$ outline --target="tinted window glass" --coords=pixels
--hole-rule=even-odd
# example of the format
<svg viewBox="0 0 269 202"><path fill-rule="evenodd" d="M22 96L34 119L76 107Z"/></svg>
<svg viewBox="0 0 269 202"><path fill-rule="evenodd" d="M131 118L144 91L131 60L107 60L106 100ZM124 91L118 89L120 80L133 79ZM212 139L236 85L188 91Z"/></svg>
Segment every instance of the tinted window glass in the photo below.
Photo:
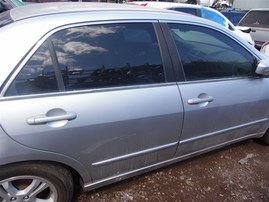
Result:
<svg viewBox="0 0 269 202"><path fill-rule="evenodd" d="M59 91L54 70L50 54L47 43L43 43L40 47L36 52L26 64L18 75L12 83L7 92L6 91L6 96L31 94L48 93L55 92Z"/></svg>
<svg viewBox="0 0 269 202"><path fill-rule="evenodd" d="M260 27L264 27L269 28L269 11L252 11L248 13L240 23L241 26Z"/></svg>
<svg viewBox="0 0 269 202"><path fill-rule="evenodd" d="M85 26L72 28L60 31L52 36L52 40L55 48L59 64L61 69L66 90L73 90L121 86L128 85L147 84L164 82L164 72L157 40L154 29L152 24L107 24L109 25Z"/></svg>
<svg viewBox="0 0 269 202"><path fill-rule="evenodd" d="M169 26L182 61L185 74L187 80L200 80L209 79L228 78L246 76L252 75L255 62L252 55L237 43L228 37L214 30L202 27L189 25L170 24Z"/></svg>
<svg viewBox="0 0 269 202"><path fill-rule="evenodd" d="M198 16L196 15L198 15L197 10L198 9L190 8L174 8L174 10L181 12L188 13L194 15Z"/></svg>

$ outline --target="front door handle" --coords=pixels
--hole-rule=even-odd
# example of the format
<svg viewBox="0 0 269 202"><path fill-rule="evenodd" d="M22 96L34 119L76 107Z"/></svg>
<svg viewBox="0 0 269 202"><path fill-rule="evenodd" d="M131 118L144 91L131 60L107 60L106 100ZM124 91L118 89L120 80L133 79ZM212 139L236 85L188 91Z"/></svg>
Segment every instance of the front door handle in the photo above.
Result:
<svg viewBox="0 0 269 202"><path fill-rule="evenodd" d="M30 125L46 124L51 122L64 121L69 121L75 119L77 116L77 114L73 112L67 112L61 109L60 109L56 108L58 109L53 109L47 112L46 114L42 115L34 116L27 119L27 123Z"/></svg>
<svg viewBox="0 0 269 202"><path fill-rule="evenodd" d="M215 99L211 96L205 95L206 94L202 94L200 95L196 98L189 99L187 102L188 102L188 104L192 105L196 104L205 103L211 102Z"/></svg>

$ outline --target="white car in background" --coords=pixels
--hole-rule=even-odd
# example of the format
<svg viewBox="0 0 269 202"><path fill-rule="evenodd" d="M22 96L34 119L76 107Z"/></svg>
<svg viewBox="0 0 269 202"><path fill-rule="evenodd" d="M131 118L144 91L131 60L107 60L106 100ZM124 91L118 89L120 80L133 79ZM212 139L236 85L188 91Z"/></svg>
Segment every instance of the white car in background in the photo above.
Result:
<svg viewBox="0 0 269 202"><path fill-rule="evenodd" d="M264 9L263 7L255 9L252 9L247 12L245 16L243 16L243 17L238 24L238 25L242 26L246 26L251 28L251 30L250 34L252 37L254 39L256 48L259 50L264 43L268 41L269 41L269 1L267 0L267 8L265 7Z"/></svg>
<svg viewBox="0 0 269 202"><path fill-rule="evenodd" d="M262 53L267 57L269 58L269 41L268 41L264 43L261 48L260 51Z"/></svg>
<svg viewBox="0 0 269 202"><path fill-rule="evenodd" d="M181 3L167 2L157 2L139 1L135 1L131 3L133 4L137 4L141 6L151 7L156 8L171 10L187 13L198 16L199 17L205 18L212 21L216 22L224 26L238 35L249 43L254 46L255 42L254 41L249 33L251 28L247 27L241 27L243 26L238 27L234 26L225 16L216 10L208 7L197 5Z"/></svg>

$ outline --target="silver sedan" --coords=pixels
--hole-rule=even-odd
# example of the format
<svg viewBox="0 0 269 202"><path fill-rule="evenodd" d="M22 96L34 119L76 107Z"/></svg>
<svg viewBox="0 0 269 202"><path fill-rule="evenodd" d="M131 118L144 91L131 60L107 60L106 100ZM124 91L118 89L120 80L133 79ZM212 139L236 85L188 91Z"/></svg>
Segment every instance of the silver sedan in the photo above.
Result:
<svg viewBox="0 0 269 202"><path fill-rule="evenodd" d="M15 8L0 15L0 185L0 201L47 201L72 202L74 187L79 185L85 190L90 190L210 151L248 138L262 138L265 143L269 144L269 136L267 132L269 124L269 61L252 46L224 27L208 20L176 12L128 5L93 3L65 3L33 4Z"/></svg>

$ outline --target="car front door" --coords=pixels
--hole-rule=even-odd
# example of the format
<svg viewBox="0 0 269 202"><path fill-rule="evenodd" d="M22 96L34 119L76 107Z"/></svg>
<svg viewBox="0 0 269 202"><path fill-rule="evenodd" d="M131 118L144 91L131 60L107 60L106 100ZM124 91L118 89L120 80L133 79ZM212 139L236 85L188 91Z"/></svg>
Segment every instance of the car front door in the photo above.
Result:
<svg viewBox="0 0 269 202"><path fill-rule="evenodd" d="M95 25L68 27L52 34L33 54L30 59L23 64L20 72L12 78L3 98L1 98L0 123L8 135L18 142L28 147L55 153L73 158L88 168L94 182L108 178L121 176L129 172L172 158L176 151L183 119L183 107L176 82L168 82L169 69L164 70L158 40L152 23L110 23Z"/></svg>
<svg viewBox="0 0 269 202"><path fill-rule="evenodd" d="M184 106L184 123L179 145L178 156L197 153L247 138L261 135L268 127L268 109L269 93L268 79L260 77L254 73L257 62L253 54L244 48L237 42L226 35L210 28L200 26L171 23L168 26L173 39L184 70L184 80L178 83Z"/></svg>

